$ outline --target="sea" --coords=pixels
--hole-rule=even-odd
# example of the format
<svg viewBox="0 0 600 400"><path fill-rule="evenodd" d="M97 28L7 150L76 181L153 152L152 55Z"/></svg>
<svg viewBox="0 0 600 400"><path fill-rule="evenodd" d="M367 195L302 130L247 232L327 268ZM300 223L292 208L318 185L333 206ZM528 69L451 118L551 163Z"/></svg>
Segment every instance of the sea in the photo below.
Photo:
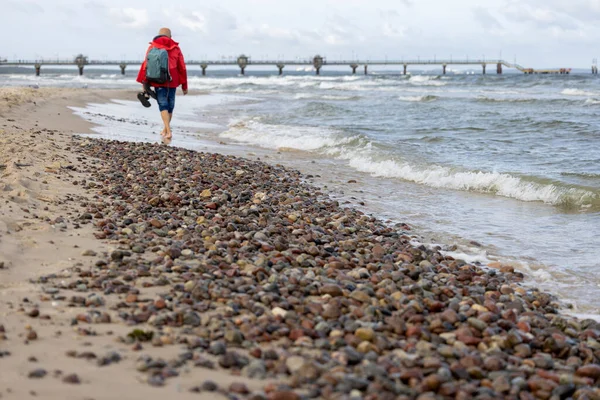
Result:
<svg viewBox="0 0 600 400"><path fill-rule="evenodd" d="M171 146L237 155L298 169L343 206L356 207L402 229L407 224L416 244L441 247L443 253L485 267L494 262L511 265L526 275L524 285L557 294L567 312L581 317L600 319L600 79L588 71L575 71L568 75L526 75L510 72L482 75L480 69L449 70L445 76L438 70L411 70L404 76L400 67L369 68L369 75L351 74L350 68L324 67L318 77L312 69L288 66L279 77L276 68L249 67L243 77L237 68L210 67L204 77L199 67L189 67L190 96L177 96ZM72 67L53 68L48 65L37 78L32 68L0 67L0 86L115 88L131 90L131 99L72 108L76 114L97 124L96 137L160 143L161 124L156 103L146 110L137 100L136 66L130 66L124 77L116 67L86 67L83 77Z"/></svg>

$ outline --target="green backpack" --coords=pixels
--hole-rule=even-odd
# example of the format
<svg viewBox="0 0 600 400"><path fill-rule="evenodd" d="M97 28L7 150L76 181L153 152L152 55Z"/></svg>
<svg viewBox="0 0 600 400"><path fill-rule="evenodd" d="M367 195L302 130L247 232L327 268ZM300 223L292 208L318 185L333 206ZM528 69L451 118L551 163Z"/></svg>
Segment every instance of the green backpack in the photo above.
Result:
<svg viewBox="0 0 600 400"><path fill-rule="evenodd" d="M165 49L161 49L153 46L149 51L147 55L146 80L150 83L163 84L171 81L171 77L169 71L168 53Z"/></svg>

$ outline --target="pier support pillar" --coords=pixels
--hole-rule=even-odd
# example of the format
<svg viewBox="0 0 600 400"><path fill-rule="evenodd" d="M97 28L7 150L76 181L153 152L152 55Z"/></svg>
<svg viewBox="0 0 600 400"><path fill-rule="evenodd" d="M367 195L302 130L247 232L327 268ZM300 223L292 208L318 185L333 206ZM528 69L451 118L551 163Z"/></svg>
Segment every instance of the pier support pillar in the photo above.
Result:
<svg viewBox="0 0 600 400"><path fill-rule="evenodd" d="M316 71L316 75L320 75L320 70L324 63L324 59L320 55L316 55L313 59L313 65Z"/></svg>
<svg viewBox="0 0 600 400"><path fill-rule="evenodd" d="M503 64L499 63L497 65L497 74L502 74L503 70L502 72L502 65Z"/></svg>
<svg viewBox="0 0 600 400"><path fill-rule="evenodd" d="M83 75L84 70L84 66L83 64L79 64L78 67L80 77L81 76Z"/></svg>
<svg viewBox="0 0 600 400"><path fill-rule="evenodd" d="M482 70L484 76L486 73L486 64L482 64Z"/></svg>
<svg viewBox="0 0 600 400"><path fill-rule="evenodd" d="M238 66L239 66L241 71L241 75L245 75L245 69L246 67L249 63L249 58L243 54L239 56L237 60Z"/></svg>
<svg viewBox="0 0 600 400"><path fill-rule="evenodd" d="M592 68L592 74L598 74L598 67L595 65L593 65Z"/></svg>
<svg viewBox="0 0 600 400"><path fill-rule="evenodd" d="M36 76L40 76L41 70L41 65L40 63L36 63L35 66Z"/></svg>
<svg viewBox="0 0 600 400"><path fill-rule="evenodd" d="M403 74L406 75L407 73L407 66L405 63L403 66Z"/></svg>
<svg viewBox="0 0 600 400"><path fill-rule="evenodd" d="M353 75L356 74L356 70L358 66L357 64L351 64L350 66L352 69L352 73Z"/></svg>
<svg viewBox="0 0 600 400"><path fill-rule="evenodd" d="M121 63L120 66L121 71L122 75L125 75L125 73L127 65L125 63Z"/></svg>
<svg viewBox="0 0 600 400"><path fill-rule="evenodd" d="M368 75L368 65L364 65L364 75Z"/></svg>
<svg viewBox="0 0 600 400"><path fill-rule="evenodd" d="M443 75L447 75L446 74L447 65L445 64L443 64Z"/></svg>
<svg viewBox="0 0 600 400"><path fill-rule="evenodd" d="M279 63L278 62L277 67L279 71L279 74L280 76L283 75L283 70L285 66L283 63Z"/></svg>
<svg viewBox="0 0 600 400"><path fill-rule="evenodd" d="M200 65L202 69L202 76L206 76L206 70L208 66L208 64L204 63Z"/></svg>

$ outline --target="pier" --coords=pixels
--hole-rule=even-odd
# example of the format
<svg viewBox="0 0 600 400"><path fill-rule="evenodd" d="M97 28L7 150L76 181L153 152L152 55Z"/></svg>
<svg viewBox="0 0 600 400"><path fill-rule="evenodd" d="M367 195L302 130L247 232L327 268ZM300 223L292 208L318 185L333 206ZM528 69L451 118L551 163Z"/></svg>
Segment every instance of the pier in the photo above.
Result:
<svg viewBox="0 0 600 400"><path fill-rule="evenodd" d="M442 74L446 74L448 66L481 66L482 74L486 74L488 65L494 67L496 74L502 74L504 68L515 69L525 74L567 74L571 73L571 68L547 69L541 69L525 68L518 64L499 59L488 60L484 59L442 59L424 60L418 59L402 60L347 60L329 61L324 57L317 55L311 59L283 60L253 60L250 56L241 55L235 60L186 60L186 66L199 66L202 71L202 75L205 76L209 67L214 66L239 66L241 75L245 75L246 68L250 66L272 66L277 69L279 75L283 75L284 68L289 65L300 66L309 66L314 68L316 75L320 75L322 68L329 66L348 66L351 74L356 74L359 67L363 67L364 74L367 75L370 66L398 66L405 76L410 66L439 66L442 70ZM36 60L12 60L0 59L0 66L34 66L37 77L42 73L42 66L76 65L78 67L79 75L83 75L85 66L118 66L124 76L128 65L139 65L143 62L136 60L105 61L91 60L81 54L72 59L68 60L52 60L48 59ZM594 63L592 67L592 74L597 74L597 68Z"/></svg>

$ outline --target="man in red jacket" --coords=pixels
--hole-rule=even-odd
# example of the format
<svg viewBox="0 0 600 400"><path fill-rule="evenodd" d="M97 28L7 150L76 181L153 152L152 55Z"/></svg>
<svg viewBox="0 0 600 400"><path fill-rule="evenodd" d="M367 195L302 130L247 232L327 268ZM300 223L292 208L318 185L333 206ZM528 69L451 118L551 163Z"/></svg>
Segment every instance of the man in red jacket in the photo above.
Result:
<svg viewBox="0 0 600 400"><path fill-rule="evenodd" d="M179 47L179 44L171 39L171 31L167 28L161 28L158 34L150 44L148 51L154 47L167 50L168 56L169 70L171 78L170 81L162 84L150 83L156 90L157 101L164 125L161 135L166 139L171 139L172 135L170 125L175 104L176 90L181 84L184 96L188 93L187 72L183 55ZM146 79L146 70L147 60L144 60L137 77L137 81L143 84L147 84ZM143 103L145 102L140 98Z"/></svg>

